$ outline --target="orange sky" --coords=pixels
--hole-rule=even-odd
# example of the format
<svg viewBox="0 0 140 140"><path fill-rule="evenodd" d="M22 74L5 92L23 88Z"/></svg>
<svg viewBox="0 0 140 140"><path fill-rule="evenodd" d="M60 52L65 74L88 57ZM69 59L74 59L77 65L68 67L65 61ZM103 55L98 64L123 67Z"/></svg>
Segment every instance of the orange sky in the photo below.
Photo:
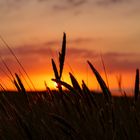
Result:
<svg viewBox="0 0 140 140"><path fill-rule="evenodd" d="M57 62L58 56L58 52L61 48L61 44L63 32L67 32L67 53L64 73L63 78L64 81L70 81L69 78L68 72L73 72L81 84L82 78L86 81L90 88L94 89L98 89L98 85L95 80L95 78L88 66L86 61L89 60L93 63L104 77L104 73L100 58L100 52L102 52L108 75L109 80L109 84L112 89L118 88L116 76L121 75L122 77L122 84L124 88L134 88L135 69L140 67L140 7L140 1L136 0L61 0L61 2L57 0L0 0L0 33L11 47L30 76L37 89L45 89L44 82L45 80L50 87L54 86L50 79L54 77L52 70L51 63L51 58L55 58ZM13 73L17 72L20 75L21 70L14 59L1 41L0 42L0 55L5 61ZM0 82L8 88L12 84L3 72L3 69L6 73L6 69L0 61L1 66L0 73Z"/></svg>

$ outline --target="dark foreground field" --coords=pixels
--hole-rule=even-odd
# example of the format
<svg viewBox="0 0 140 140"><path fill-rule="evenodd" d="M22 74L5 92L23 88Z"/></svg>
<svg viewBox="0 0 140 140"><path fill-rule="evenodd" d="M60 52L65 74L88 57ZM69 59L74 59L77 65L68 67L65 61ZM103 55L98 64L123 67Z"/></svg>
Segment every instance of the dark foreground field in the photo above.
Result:
<svg viewBox="0 0 140 140"><path fill-rule="evenodd" d="M32 93L27 93L27 96L21 93L17 92L1 92L0 95L0 140L37 140L128 140L140 140L140 99L137 100L137 104L133 105L133 98L123 97L112 97L112 103L108 104L105 100L102 94L89 93L83 92L83 96L75 95L73 93L64 91L59 92L55 91L48 91L44 92Z"/></svg>

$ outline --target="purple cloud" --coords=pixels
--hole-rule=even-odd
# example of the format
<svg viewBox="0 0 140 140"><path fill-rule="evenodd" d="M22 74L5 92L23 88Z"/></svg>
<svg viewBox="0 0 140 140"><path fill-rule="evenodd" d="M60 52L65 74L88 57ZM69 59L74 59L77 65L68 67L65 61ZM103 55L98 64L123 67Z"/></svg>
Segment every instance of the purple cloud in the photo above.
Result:
<svg viewBox="0 0 140 140"><path fill-rule="evenodd" d="M95 2L97 3L95 4L102 6L107 6L111 5L120 4L125 2L126 3L130 1L131 0L100 0Z"/></svg>
<svg viewBox="0 0 140 140"><path fill-rule="evenodd" d="M59 11L63 10L67 10L73 8L79 7L87 3L89 1L85 0L66 0L64 1L60 4L56 3L53 7L54 10L61 10Z"/></svg>
<svg viewBox="0 0 140 140"><path fill-rule="evenodd" d="M0 7L3 11L7 11L16 10L23 6L25 5L23 4L26 4L30 1L28 0L1 0L0 3Z"/></svg>
<svg viewBox="0 0 140 140"><path fill-rule="evenodd" d="M48 45L44 44L40 45L31 45L21 46L13 49L15 53L18 57L24 66L26 67L30 70L36 69L43 69L41 68L47 69L48 65L50 68L48 69L51 69L51 58L54 57L52 58L58 59L57 57L58 49L56 53L56 49L52 48L49 48ZM140 54L138 53L128 53L110 52L106 52L108 53L103 53L103 59L106 66L110 73L111 72L131 72L140 67ZM67 48L67 52L66 61L73 65L74 66L78 64L79 65L82 67L85 66L87 60L91 61L94 64L98 67L100 71L102 71L100 53L96 51L92 50L83 49L73 48ZM1 55L8 66L12 68L12 70L16 71L16 62L14 59L6 49L1 49Z"/></svg>

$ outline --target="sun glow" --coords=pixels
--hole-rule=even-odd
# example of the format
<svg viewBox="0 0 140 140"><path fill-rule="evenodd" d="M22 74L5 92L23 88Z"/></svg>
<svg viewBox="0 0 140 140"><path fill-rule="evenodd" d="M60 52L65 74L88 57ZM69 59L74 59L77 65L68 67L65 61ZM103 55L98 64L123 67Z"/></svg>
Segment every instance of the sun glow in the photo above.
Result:
<svg viewBox="0 0 140 140"><path fill-rule="evenodd" d="M58 83L54 82L54 88L58 88L59 84L58 86Z"/></svg>

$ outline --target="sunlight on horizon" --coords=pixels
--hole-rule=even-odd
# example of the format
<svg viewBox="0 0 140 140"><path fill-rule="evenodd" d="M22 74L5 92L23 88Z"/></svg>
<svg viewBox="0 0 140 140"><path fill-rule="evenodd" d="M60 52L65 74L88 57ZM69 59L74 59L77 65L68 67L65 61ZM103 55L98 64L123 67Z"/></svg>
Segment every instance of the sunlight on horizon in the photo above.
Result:
<svg viewBox="0 0 140 140"><path fill-rule="evenodd" d="M51 89L55 86L51 80L54 76L51 64L51 58L55 59L58 63L58 53L61 49L62 35L63 31L67 33L67 51L64 71L63 80L70 83L69 72L74 73L74 75L80 83L83 79L92 90L100 89L94 76L88 67L86 60L90 60L97 70L104 76L104 72L100 58L102 52L104 62L106 66L109 80L109 87L112 89L117 89L118 85L116 75L122 75L122 83L125 89L133 89L134 86L135 70L140 67L140 27L139 29L140 21L140 8L139 10L140 1L134 0L129 1L119 0L115 1L111 0L93 0L95 1L89 0L62 0L62 2L55 0L45 0L41 1L39 0L29 1L19 0L21 1L11 0L10 1L0 0L0 34L13 50L26 70L33 82L36 88L41 90L45 89L44 80ZM20 68L3 43L0 40L0 55L3 59L13 74L16 73L20 73ZM11 81L4 75L8 73L1 61L0 63L1 67L0 74L0 79L2 86L14 89ZM21 77L27 89L29 89L25 80L21 75Z"/></svg>

